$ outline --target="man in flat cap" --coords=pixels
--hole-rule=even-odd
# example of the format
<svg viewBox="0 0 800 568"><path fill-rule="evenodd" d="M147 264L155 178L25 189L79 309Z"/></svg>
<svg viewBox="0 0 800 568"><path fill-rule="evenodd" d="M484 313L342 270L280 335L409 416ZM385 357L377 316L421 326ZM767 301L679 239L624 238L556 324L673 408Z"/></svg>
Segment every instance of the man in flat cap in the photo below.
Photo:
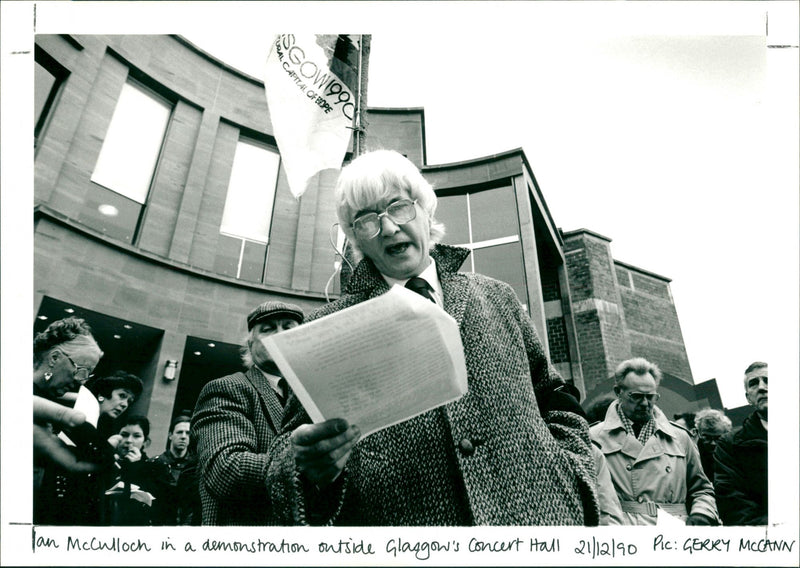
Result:
<svg viewBox="0 0 800 568"><path fill-rule="evenodd" d="M280 431L284 405L288 394L288 385L261 342L261 338L299 326L304 321L304 313L298 306L277 301L268 301L253 309L247 317L248 334L242 346L242 360L248 370L244 373L238 372L209 382L200 393L192 419L191 430L197 437L197 443L203 525L263 525L263 506L266 502L266 483L270 444Z"/></svg>

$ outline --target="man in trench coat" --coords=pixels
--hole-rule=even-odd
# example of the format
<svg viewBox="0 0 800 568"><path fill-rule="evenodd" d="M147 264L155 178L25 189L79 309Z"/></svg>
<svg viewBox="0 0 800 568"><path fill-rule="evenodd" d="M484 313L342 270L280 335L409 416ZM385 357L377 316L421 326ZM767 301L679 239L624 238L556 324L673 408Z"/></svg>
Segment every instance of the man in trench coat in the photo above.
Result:
<svg viewBox="0 0 800 568"><path fill-rule="evenodd" d="M698 451L686 430L669 422L664 413L654 404L658 398L657 387L661 379L661 373L657 366L642 358L634 358L620 364L616 370L614 391L618 397L608 408L604 421L591 426L591 435L605 456L627 525L655 525L659 514L669 514L682 520L688 525L719 525L719 520L713 486L704 473Z"/></svg>

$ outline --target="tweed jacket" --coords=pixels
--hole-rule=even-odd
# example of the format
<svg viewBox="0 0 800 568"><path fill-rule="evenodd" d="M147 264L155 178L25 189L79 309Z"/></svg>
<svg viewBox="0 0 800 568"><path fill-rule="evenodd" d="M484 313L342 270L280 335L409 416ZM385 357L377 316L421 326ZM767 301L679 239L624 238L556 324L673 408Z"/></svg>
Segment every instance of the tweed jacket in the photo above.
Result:
<svg viewBox="0 0 800 568"><path fill-rule="evenodd" d="M635 438L627 434L617 412L618 401L614 400L609 407L604 421L592 425L591 434L605 456L623 513L625 525L655 525L657 519L655 507L662 507L669 513L684 520L692 513L702 514L719 522L713 487L703 471L698 452L688 433L681 428L671 424L659 407L653 407L656 430L644 446ZM647 502L654 503L648 512L641 512L633 509L645 508Z"/></svg>
<svg viewBox="0 0 800 568"><path fill-rule="evenodd" d="M767 432L764 428L758 415L754 412L745 419L742 427L720 439L715 452L715 475L714 482L720 514L724 525L766 525L768 521L768 453Z"/></svg>
<svg viewBox="0 0 800 568"><path fill-rule="evenodd" d="M294 397L289 397L283 435L275 441L267 483L270 505L267 509L270 524L326 524L376 526L427 525L597 525L599 513L587 422L580 416L567 411L553 411L540 415L536 395L564 382L548 362L532 323L508 284L477 274L457 273L469 250L436 244L430 255L435 258L446 310L459 324L468 374L468 391L461 399L372 434L356 444L338 482L318 493L296 471L287 436L297 426L310 420ZM311 314L313 320L385 293L390 288L370 260L365 258L353 273L345 296Z"/></svg>
<svg viewBox="0 0 800 568"><path fill-rule="evenodd" d="M245 373L236 373L209 382L200 392L190 428L197 439L200 496L202 504L202 525L263 525L262 503L266 500L265 482L269 461L269 446L279 431L283 412L280 402L264 376L255 366Z"/></svg>

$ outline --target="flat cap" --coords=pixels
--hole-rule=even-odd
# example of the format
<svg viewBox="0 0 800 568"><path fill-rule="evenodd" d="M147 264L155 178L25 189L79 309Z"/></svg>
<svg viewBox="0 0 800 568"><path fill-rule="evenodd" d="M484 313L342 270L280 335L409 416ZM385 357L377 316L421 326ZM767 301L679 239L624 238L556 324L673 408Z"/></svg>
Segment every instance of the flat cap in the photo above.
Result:
<svg viewBox="0 0 800 568"><path fill-rule="evenodd" d="M247 317L248 331L252 329L256 323L260 322L266 319L278 316L289 317L296 320L299 324L304 322L304 313L301 308L295 305L278 301L267 301L258 306L249 313Z"/></svg>

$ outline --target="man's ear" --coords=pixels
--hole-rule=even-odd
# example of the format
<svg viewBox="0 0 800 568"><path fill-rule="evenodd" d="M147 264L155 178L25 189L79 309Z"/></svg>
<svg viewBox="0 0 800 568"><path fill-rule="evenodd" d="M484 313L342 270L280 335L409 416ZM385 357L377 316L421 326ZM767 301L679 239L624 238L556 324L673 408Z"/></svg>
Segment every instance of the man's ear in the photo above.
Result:
<svg viewBox="0 0 800 568"><path fill-rule="evenodd" d="M142 446L142 449L145 449L149 447L151 440L148 438L146 438Z"/></svg>

